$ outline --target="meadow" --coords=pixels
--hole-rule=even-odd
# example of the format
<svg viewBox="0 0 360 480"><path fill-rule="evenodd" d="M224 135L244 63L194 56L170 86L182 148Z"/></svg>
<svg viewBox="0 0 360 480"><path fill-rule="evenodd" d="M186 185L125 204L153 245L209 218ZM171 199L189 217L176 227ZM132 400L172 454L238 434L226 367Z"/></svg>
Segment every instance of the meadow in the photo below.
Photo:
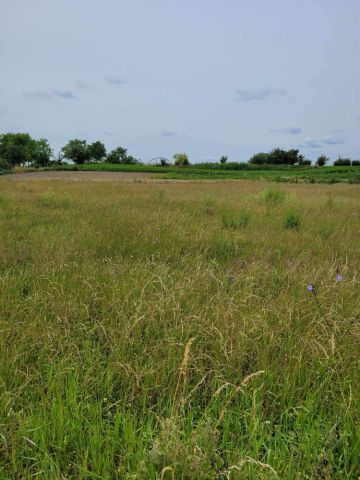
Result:
<svg viewBox="0 0 360 480"><path fill-rule="evenodd" d="M0 178L0 393L0 479L229 479L355 479L360 472L360 428L359 327L360 315L360 190L357 185L281 184L248 181L155 183L98 183L40 180L13 182Z"/></svg>

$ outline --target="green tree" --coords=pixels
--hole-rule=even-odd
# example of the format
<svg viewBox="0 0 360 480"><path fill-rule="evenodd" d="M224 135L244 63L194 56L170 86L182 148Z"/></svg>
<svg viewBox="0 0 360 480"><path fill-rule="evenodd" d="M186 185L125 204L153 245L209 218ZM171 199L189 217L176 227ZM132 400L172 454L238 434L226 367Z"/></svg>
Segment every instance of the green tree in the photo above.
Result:
<svg viewBox="0 0 360 480"><path fill-rule="evenodd" d="M130 155L128 155L127 154L125 163L128 164L137 164L142 163L134 157Z"/></svg>
<svg viewBox="0 0 360 480"><path fill-rule="evenodd" d="M250 158L249 163L259 165L263 165L269 163L269 153L265 153L261 152L256 154L255 154Z"/></svg>
<svg viewBox="0 0 360 480"><path fill-rule="evenodd" d="M50 163L50 159L53 155L53 152L47 140L42 138L36 141L33 141L33 145L31 155L31 159L32 165L38 167L42 166L46 166Z"/></svg>
<svg viewBox="0 0 360 480"><path fill-rule="evenodd" d="M277 148L273 150L272 150L269 155L269 163L275 165L277 165L286 164L286 160L287 156L286 151L282 150L284 149Z"/></svg>
<svg viewBox="0 0 360 480"><path fill-rule="evenodd" d="M224 165L227 161L228 159L228 157L224 155L223 154L220 158L220 163Z"/></svg>
<svg viewBox="0 0 360 480"><path fill-rule="evenodd" d="M28 133L7 133L0 135L0 157L11 167L18 165L25 165L31 162L32 158L32 154L34 147L34 141Z"/></svg>
<svg viewBox="0 0 360 480"><path fill-rule="evenodd" d="M285 164L290 165L294 165L302 161L305 158L301 155L299 155L299 150L297 149L291 149L287 151L285 157Z"/></svg>
<svg viewBox="0 0 360 480"><path fill-rule="evenodd" d="M122 147L118 147L116 148L110 152L108 154L105 161L108 163L117 164L123 164L127 163L127 157L128 159L127 153L127 149Z"/></svg>
<svg viewBox="0 0 360 480"><path fill-rule="evenodd" d="M174 165L179 166L189 166L190 164L189 159L186 153L177 153L173 155L174 161Z"/></svg>
<svg viewBox="0 0 360 480"><path fill-rule="evenodd" d="M248 163L260 165L268 164L277 165L289 165L302 164L304 157L301 155L299 155L299 149L291 149L287 151L279 148L277 148L268 153L258 153L252 156Z"/></svg>
<svg viewBox="0 0 360 480"><path fill-rule="evenodd" d="M343 158L339 157L334 163L334 166L351 166L351 160L347 158Z"/></svg>
<svg viewBox="0 0 360 480"><path fill-rule="evenodd" d="M73 139L68 142L62 149L64 157L74 161L77 164L83 164L89 161L90 157L90 154L88 146L85 140Z"/></svg>
<svg viewBox="0 0 360 480"><path fill-rule="evenodd" d="M96 141L89 145L89 153L90 159L94 159L97 161L101 161L106 155L106 150L105 146L102 142L98 141Z"/></svg>
<svg viewBox="0 0 360 480"><path fill-rule="evenodd" d="M316 162L316 165L319 166L324 166L329 160L329 158L324 155L320 155L322 156L319 156Z"/></svg>

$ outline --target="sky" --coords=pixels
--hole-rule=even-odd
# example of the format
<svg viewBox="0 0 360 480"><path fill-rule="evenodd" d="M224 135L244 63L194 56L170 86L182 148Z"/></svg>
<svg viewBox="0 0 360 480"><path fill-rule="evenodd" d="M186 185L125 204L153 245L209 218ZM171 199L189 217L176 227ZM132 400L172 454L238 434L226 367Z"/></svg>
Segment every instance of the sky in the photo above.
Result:
<svg viewBox="0 0 360 480"><path fill-rule="evenodd" d="M191 162L217 161L221 155L227 155L230 161L247 161L254 153L275 148L298 148L305 157L313 160L323 153L333 160L339 156L360 159L360 0L60 0L0 0L0 133L11 131L29 132L34 138L47 138L56 153L70 139L103 140L108 150L120 145L127 148L130 154L145 162L160 156L171 158L175 152L187 152Z"/></svg>

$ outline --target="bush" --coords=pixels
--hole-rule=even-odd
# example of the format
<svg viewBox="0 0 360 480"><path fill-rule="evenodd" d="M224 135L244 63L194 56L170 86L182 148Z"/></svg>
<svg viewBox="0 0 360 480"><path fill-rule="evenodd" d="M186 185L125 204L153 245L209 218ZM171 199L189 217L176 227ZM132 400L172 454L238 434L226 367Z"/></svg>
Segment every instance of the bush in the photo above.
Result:
<svg viewBox="0 0 360 480"><path fill-rule="evenodd" d="M284 192L275 187L270 186L272 187L269 187L264 190L263 191L261 195L262 199L267 203L275 205L279 205L279 204L283 203L285 196Z"/></svg>
<svg viewBox="0 0 360 480"><path fill-rule="evenodd" d="M352 162L352 166L360 166L360 160L353 160Z"/></svg>
<svg viewBox="0 0 360 480"><path fill-rule="evenodd" d="M300 227L300 217L299 215L291 211L287 213L287 214L284 221L284 228L290 230L298 230Z"/></svg>

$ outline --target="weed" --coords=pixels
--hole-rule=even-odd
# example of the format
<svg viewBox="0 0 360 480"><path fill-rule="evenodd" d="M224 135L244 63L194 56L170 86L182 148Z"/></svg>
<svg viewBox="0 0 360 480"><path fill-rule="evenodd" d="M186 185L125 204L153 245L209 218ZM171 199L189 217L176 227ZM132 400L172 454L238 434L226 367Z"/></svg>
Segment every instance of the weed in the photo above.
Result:
<svg viewBox="0 0 360 480"><path fill-rule="evenodd" d="M221 217L223 226L226 228L235 229L240 229L245 228L249 225L251 218L251 214L247 211L243 211L238 214L228 210L224 210Z"/></svg>
<svg viewBox="0 0 360 480"><path fill-rule="evenodd" d="M268 204L273 205L279 205L283 203L285 198L285 195L283 191L278 189L278 188L272 186L265 189L264 189L261 195L262 200Z"/></svg>
<svg viewBox="0 0 360 480"><path fill-rule="evenodd" d="M301 222L300 216L296 213L292 211L289 211L286 215L284 221L284 228L290 230L299 230Z"/></svg>

